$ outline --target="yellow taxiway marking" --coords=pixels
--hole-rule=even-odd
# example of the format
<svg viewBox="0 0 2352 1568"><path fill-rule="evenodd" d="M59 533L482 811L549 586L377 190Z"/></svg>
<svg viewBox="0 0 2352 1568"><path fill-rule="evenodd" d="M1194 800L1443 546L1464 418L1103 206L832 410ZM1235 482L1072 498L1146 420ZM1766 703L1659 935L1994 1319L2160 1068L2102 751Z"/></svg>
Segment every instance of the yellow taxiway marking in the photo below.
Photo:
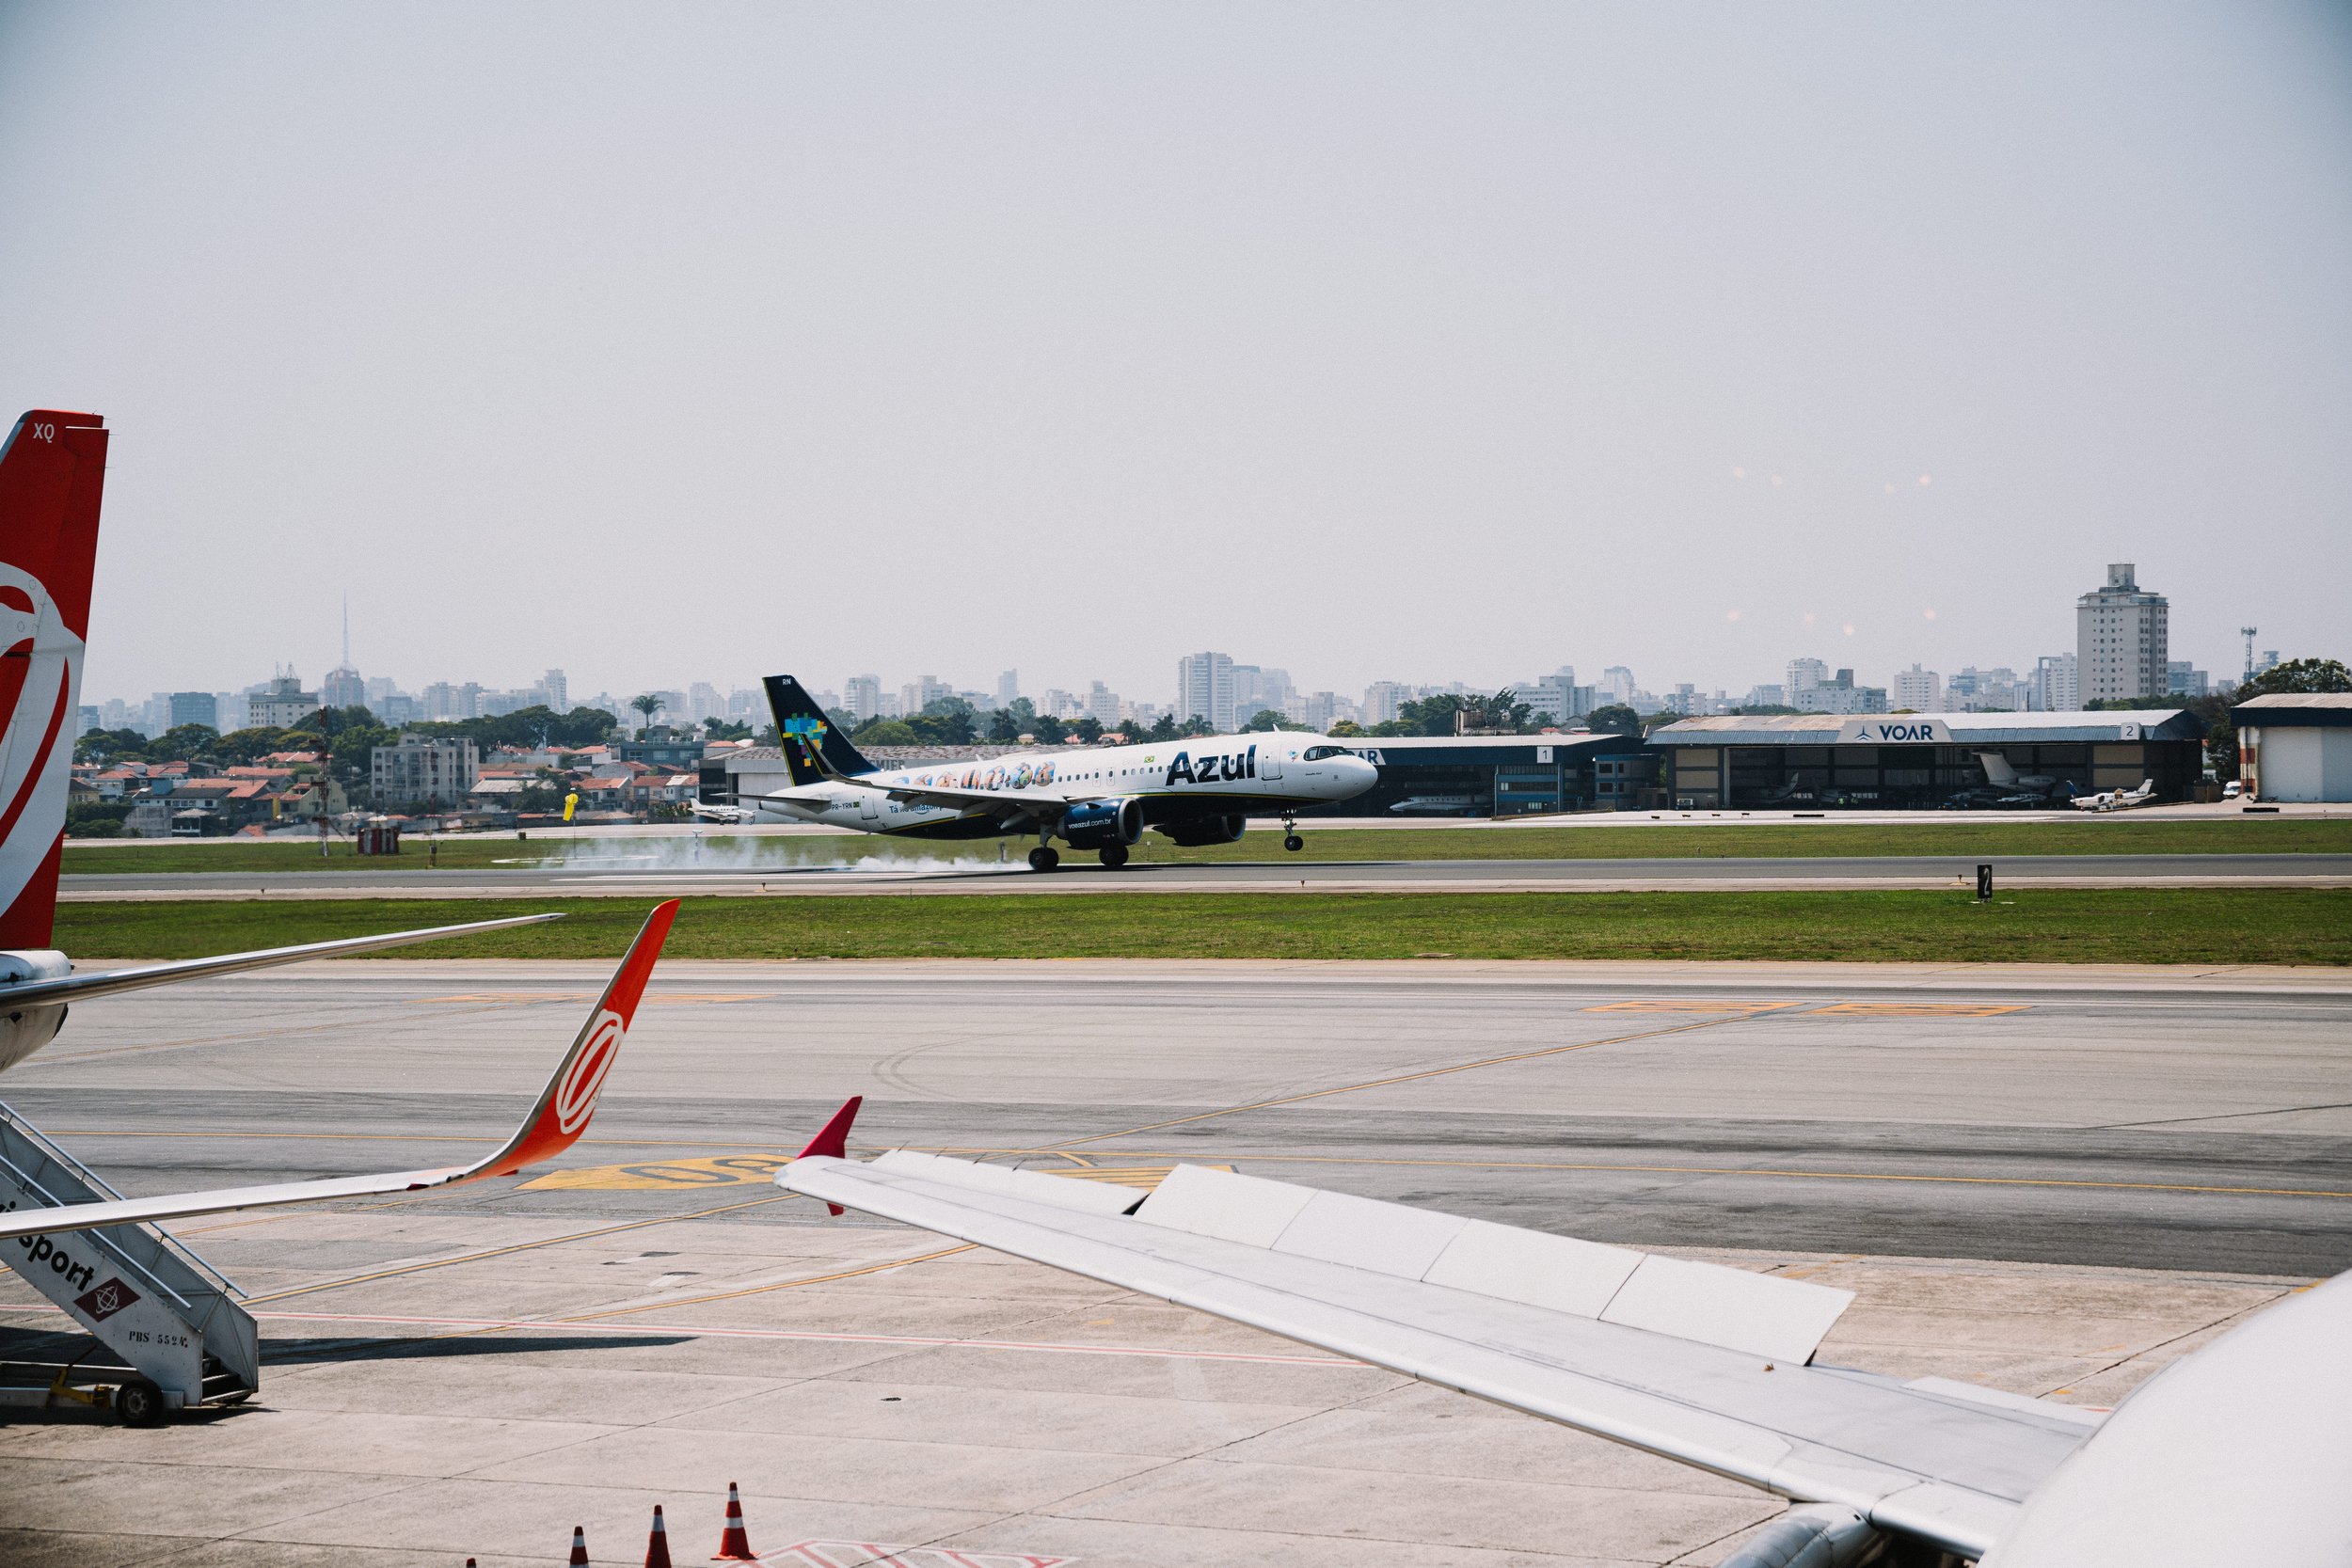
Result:
<svg viewBox="0 0 2352 1568"><path fill-rule="evenodd" d="M521 1184L522 1190L569 1190L630 1191L702 1188L760 1183L772 1180L775 1172L791 1163L790 1156L745 1154L556 1169Z"/></svg>
<svg viewBox="0 0 2352 1568"><path fill-rule="evenodd" d="M2029 1010L2030 1005L2005 1005L1868 1003L1851 1002L1831 1005L1813 1009L1807 1016L1835 1015L1875 1017L1987 1017Z"/></svg>
<svg viewBox="0 0 2352 1568"><path fill-rule="evenodd" d="M1659 999L1655 1000L1630 1000L1592 1006L1582 1009L1591 1012L1629 1012L1684 1014L1727 1014L1743 1016L1804 1006L1799 1001L1751 1001L1724 999Z"/></svg>
<svg viewBox="0 0 2352 1568"><path fill-rule="evenodd" d="M410 1005L526 1005L553 1002L578 1002L594 1000L596 993L586 991L567 992L528 992L460 993L410 999ZM650 993L643 998L643 1006L719 1004L770 999L773 992L750 993Z"/></svg>

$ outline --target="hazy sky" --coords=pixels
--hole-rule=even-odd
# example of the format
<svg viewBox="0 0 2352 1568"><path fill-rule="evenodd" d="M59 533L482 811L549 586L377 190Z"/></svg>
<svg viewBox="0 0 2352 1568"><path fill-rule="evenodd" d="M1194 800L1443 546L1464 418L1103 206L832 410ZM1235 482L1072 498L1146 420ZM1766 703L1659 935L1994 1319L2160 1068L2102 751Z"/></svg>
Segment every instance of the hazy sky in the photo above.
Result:
<svg viewBox="0 0 2352 1568"><path fill-rule="evenodd" d="M1102 677L1132 698L1168 701L1179 654L1211 646L1347 693L1374 679L1507 681L1568 664L1741 690L1806 654L1883 683L1899 665L2016 664L2074 645L2073 597L2123 558L2171 599L2174 655L2234 672L2240 623L2288 654L2352 655L2352 10L2315 5L1234 4L1227 6L0 6L0 401L101 411L115 434L86 698L244 686L289 659L312 682L333 662L343 593L363 673L512 686L560 664L576 692L869 671L981 686L1016 665L1029 691Z"/></svg>

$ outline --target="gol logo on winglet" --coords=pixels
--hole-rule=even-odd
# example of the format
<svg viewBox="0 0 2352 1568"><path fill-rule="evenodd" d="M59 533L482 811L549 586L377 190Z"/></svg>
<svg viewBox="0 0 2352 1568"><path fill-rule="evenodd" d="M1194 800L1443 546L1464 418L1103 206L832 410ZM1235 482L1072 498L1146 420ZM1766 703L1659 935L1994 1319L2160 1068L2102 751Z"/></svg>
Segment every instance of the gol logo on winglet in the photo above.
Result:
<svg viewBox="0 0 2352 1568"><path fill-rule="evenodd" d="M626 1026L618 1014L609 1010L602 1011L594 1022L590 1040L559 1084L553 1104L558 1131L565 1135L577 1132L591 1117L601 1085L613 1065Z"/></svg>

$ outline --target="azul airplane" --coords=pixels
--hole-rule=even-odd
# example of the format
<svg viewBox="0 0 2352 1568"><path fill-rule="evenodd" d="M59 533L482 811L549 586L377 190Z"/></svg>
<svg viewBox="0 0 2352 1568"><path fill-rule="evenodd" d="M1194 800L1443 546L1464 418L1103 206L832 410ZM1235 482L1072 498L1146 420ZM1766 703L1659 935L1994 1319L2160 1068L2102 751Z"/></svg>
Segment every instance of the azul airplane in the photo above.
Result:
<svg viewBox="0 0 2352 1568"><path fill-rule="evenodd" d="M765 681L793 784L790 788L760 796L738 796L736 809L908 837L959 839L1034 834L1039 842L1027 858L1035 871L1057 866L1057 836L1074 849L1095 849L1105 866L1121 866L1147 826L1186 846L1233 842L1242 835L1248 814L1281 816L1286 849L1301 848L1294 814L1302 806L1349 800L1370 788L1378 775L1374 764L1326 736L1294 731L1254 733L883 769L867 759L830 724L800 682L787 674Z"/></svg>

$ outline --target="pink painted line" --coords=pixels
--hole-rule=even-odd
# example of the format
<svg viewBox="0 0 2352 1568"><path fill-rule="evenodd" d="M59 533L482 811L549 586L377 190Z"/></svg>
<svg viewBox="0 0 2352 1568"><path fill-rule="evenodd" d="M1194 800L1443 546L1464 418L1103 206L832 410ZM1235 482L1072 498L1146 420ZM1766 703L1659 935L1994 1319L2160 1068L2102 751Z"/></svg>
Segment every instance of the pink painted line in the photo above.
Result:
<svg viewBox="0 0 2352 1568"><path fill-rule="evenodd" d="M264 1321L364 1323L483 1331L542 1330L556 1329L616 1335L644 1332L740 1338L896 1345L924 1348L950 1347L1075 1354L1091 1354L1322 1367L1361 1367L1367 1363L1340 1357L955 1338L709 1327L641 1322L611 1323L549 1320L514 1320L288 1311L257 1311L251 1315ZM61 1308L47 1304L0 1307L0 1311L59 1313Z"/></svg>

